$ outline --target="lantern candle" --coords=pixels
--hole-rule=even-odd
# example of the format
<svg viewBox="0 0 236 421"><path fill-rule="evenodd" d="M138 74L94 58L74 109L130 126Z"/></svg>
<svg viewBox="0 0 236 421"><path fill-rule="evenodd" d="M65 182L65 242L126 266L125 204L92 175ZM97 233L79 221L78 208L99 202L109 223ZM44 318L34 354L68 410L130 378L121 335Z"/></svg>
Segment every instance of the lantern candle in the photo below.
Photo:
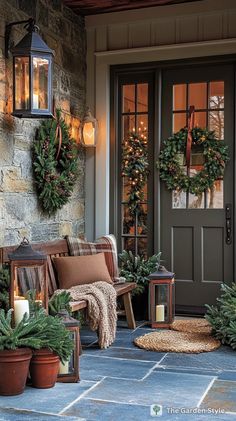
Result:
<svg viewBox="0 0 236 421"><path fill-rule="evenodd" d="M24 299L19 299L14 301L14 315L15 325L18 325L23 318L23 317L25 313L29 316L29 301Z"/></svg>
<svg viewBox="0 0 236 421"><path fill-rule="evenodd" d="M164 305L156 305L156 321L161 322L165 320L164 312L165 313Z"/></svg>
<svg viewBox="0 0 236 421"><path fill-rule="evenodd" d="M60 361L59 369L59 373L60 375L64 374L68 374L69 372L69 361L67 361L63 363L61 362Z"/></svg>

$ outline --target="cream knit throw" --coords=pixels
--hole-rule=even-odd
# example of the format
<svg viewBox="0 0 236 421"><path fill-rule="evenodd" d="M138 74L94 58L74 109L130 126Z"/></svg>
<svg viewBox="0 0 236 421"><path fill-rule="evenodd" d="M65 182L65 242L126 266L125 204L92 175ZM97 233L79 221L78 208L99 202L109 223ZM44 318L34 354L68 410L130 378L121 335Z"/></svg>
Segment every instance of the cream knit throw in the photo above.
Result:
<svg viewBox="0 0 236 421"><path fill-rule="evenodd" d="M116 330L117 314L116 310L117 302L117 296L115 288L109 283L100 281L91 284L77 285L67 290L70 294L73 301L86 300L88 304L87 311L89 322L91 330L98 332L98 343L101 348L107 348L114 342L116 334ZM64 290L57 290L56 295Z"/></svg>

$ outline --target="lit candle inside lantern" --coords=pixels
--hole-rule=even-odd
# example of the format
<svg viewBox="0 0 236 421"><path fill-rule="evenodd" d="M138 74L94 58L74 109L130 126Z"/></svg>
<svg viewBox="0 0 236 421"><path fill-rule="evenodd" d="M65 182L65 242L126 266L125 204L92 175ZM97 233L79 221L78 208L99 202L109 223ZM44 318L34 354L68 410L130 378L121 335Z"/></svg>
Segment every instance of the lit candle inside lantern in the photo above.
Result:
<svg viewBox="0 0 236 421"><path fill-rule="evenodd" d="M23 317L26 312L29 317L29 301L24 299L18 299L14 301L14 315L15 325L17 326L23 318ZM19 298L18 296L17 298Z"/></svg>
<svg viewBox="0 0 236 421"><path fill-rule="evenodd" d="M33 94L33 107L34 109L38 109L39 107L39 95L37 94Z"/></svg>
<svg viewBox="0 0 236 421"><path fill-rule="evenodd" d="M68 374L69 372L69 361L67 361L63 364L64 363L60 362L59 369L59 373L60 375L64 374Z"/></svg>
<svg viewBox="0 0 236 421"><path fill-rule="evenodd" d="M156 321L161 322L165 320L164 305L156 305Z"/></svg>

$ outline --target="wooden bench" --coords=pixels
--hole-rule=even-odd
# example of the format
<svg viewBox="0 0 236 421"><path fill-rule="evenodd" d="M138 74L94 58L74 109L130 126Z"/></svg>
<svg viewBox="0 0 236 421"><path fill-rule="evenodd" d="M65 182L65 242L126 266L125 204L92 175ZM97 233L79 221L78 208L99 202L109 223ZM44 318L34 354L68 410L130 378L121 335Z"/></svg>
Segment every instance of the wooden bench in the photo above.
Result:
<svg viewBox="0 0 236 421"><path fill-rule="evenodd" d="M47 242L37 243L31 243L33 249L41 251L47 255L48 271L49 297L53 295L54 291L58 288L57 280L52 261L52 257L69 256L69 252L68 245L66 239L60 239ZM118 315L125 315L129 329L135 329L136 325L133 313L131 298L131 293L134 288L135 290L136 284L134 283L126 283L114 285L117 293L117 297L123 298L124 310L118 311ZM9 263L8 254L14 251L17 246L8 246L0 248L0 260L1 264ZM78 301L74 301L70 303L71 305L72 311L76 311L84 309L87 307L87 301L83 300Z"/></svg>

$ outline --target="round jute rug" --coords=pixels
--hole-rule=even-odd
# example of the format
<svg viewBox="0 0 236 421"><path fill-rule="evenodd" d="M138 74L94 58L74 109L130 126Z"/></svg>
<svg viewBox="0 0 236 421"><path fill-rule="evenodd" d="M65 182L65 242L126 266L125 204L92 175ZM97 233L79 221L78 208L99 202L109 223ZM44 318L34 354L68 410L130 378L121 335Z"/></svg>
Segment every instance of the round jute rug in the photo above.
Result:
<svg viewBox="0 0 236 421"><path fill-rule="evenodd" d="M199 333L211 335L212 329L208 321L204 319L196 318L193 319L182 319L176 320L172 323L171 328L173 330L184 332L193 333Z"/></svg>
<svg viewBox="0 0 236 421"><path fill-rule="evenodd" d="M142 336L135 339L134 342L138 347L151 351L183 353L196 353L207 352L212 351L220 347L221 343L216 339L212 337L205 334L181 332L172 330L163 330L159 331L156 331Z"/></svg>

